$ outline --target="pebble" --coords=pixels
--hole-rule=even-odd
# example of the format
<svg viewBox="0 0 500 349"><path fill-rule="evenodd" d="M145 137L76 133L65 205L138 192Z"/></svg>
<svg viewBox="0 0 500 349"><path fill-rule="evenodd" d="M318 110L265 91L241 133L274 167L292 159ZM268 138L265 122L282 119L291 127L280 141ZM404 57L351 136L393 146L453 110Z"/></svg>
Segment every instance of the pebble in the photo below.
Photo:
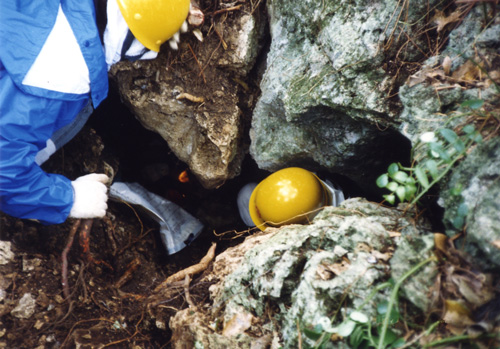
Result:
<svg viewBox="0 0 500 349"><path fill-rule="evenodd" d="M34 314L35 310L35 300L31 294L29 293L25 293L21 299L20 299L18 304L11 312L12 315L20 319L27 319L29 318Z"/></svg>
<svg viewBox="0 0 500 349"><path fill-rule="evenodd" d="M7 241L0 241L0 265L4 265L10 262L14 258L14 254L11 250L11 242Z"/></svg>
<svg viewBox="0 0 500 349"><path fill-rule="evenodd" d="M37 258L29 259L24 256L23 257L22 266L23 272L31 271L35 270L35 268L41 265L42 261L41 259Z"/></svg>

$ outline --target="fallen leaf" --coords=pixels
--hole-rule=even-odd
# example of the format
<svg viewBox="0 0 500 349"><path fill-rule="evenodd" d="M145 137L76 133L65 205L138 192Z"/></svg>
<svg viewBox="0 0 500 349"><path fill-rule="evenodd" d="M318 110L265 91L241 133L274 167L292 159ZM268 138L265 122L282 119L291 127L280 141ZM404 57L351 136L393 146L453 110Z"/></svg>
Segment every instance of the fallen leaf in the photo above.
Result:
<svg viewBox="0 0 500 349"><path fill-rule="evenodd" d="M330 340L333 342L339 341L343 338L341 336L336 333L334 333L330 336Z"/></svg>
<svg viewBox="0 0 500 349"><path fill-rule="evenodd" d="M435 16L433 18L433 22L437 24L437 30L438 34L442 29L443 31L444 27L450 23L455 22L461 19L462 14L460 10L456 10L453 12L448 16L445 15L444 12L440 11L441 10L436 10Z"/></svg>
<svg viewBox="0 0 500 349"><path fill-rule="evenodd" d="M446 78L445 72L441 69L437 69L425 68L415 74L410 76L407 83L409 87L413 87L413 86L421 83L427 81L432 84L436 83L440 84L443 82L440 82Z"/></svg>
<svg viewBox="0 0 500 349"><path fill-rule="evenodd" d="M460 274L455 274L451 276L451 279L456 286L457 286L460 293L467 301L476 307L478 307L486 303L494 298L495 294L491 285L490 280L486 275L482 274L475 275L467 274L462 275Z"/></svg>
<svg viewBox="0 0 500 349"><path fill-rule="evenodd" d="M411 75L408 80L407 85L410 87L412 87L421 83L425 81L426 79L426 77L422 74L417 74Z"/></svg>
<svg viewBox="0 0 500 349"><path fill-rule="evenodd" d="M263 349L271 347L272 339L272 335L270 334L268 334L256 339L253 339L252 341L251 348L254 349Z"/></svg>
<svg viewBox="0 0 500 349"><path fill-rule="evenodd" d="M447 254L449 248L448 245L448 238L445 234L439 233L435 233L434 235L434 239L435 245L437 249L445 254Z"/></svg>
<svg viewBox="0 0 500 349"><path fill-rule="evenodd" d="M462 302L458 301L450 300L445 300L446 308L446 312L443 318L447 325L449 330L455 334L459 334L463 333L466 327L476 323L470 318L470 310Z"/></svg>
<svg viewBox="0 0 500 349"><path fill-rule="evenodd" d="M226 337L233 337L246 331L251 326L253 315L245 312L241 312L234 315L225 325L221 334Z"/></svg>
<svg viewBox="0 0 500 349"><path fill-rule="evenodd" d="M324 280L328 280L332 279L335 275L339 275L343 273L345 270L349 268L349 263L343 260L342 261L337 263L325 264L323 263L318 265L316 272L320 279Z"/></svg>
<svg viewBox="0 0 500 349"><path fill-rule="evenodd" d="M387 261L391 258L393 254L389 252L385 253L382 253L378 251L375 250L370 253L378 260L381 260L386 262Z"/></svg>
<svg viewBox="0 0 500 349"><path fill-rule="evenodd" d="M479 76L479 69L475 64L470 61L468 61L465 63L456 70L453 72L452 77L454 79L462 81L473 81L478 80Z"/></svg>
<svg viewBox="0 0 500 349"><path fill-rule="evenodd" d="M426 77L431 79L444 78L445 76L444 70L438 69L436 70L431 71L426 74Z"/></svg>
<svg viewBox="0 0 500 349"><path fill-rule="evenodd" d="M362 242L358 243L355 249L355 251L360 252L370 252L372 251L372 247L366 243Z"/></svg>
<svg viewBox="0 0 500 349"><path fill-rule="evenodd" d="M496 240L490 243L492 244L492 245L497 248L500 249L500 240Z"/></svg>
<svg viewBox="0 0 500 349"><path fill-rule="evenodd" d="M334 277L333 273L324 265L320 264L317 267L316 274L318 278L324 281L332 279Z"/></svg>
<svg viewBox="0 0 500 349"><path fill-rule="evenodd" d="M452 61L450 57L448 56L446 56L443 60L442 64L443 70L446 76L450 74Z"/></svg>
<svg viewBox="0 0 500 349"><path fill-rule="evenodd" d="M401 236L401 232L395 231L389 231L389 237L393 238L395 237L399 237Z"/></svg>

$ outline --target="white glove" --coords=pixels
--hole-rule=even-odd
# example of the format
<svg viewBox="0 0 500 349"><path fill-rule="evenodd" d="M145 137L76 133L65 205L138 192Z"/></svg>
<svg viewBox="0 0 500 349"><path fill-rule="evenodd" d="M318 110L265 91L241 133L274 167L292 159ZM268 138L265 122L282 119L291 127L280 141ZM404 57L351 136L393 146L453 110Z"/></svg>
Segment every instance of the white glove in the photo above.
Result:
<svg viewBox="0 0 500 349"><path fill-rule="evenodd" d="M83 176L71 182L74 192L74 201L73 206L68 217L79 218L101 218L105 216L107 208L107 203L108 198L107 193L107 186L104 184L109 181L109 177L104 174L98 174L95 173Z"/></svg>

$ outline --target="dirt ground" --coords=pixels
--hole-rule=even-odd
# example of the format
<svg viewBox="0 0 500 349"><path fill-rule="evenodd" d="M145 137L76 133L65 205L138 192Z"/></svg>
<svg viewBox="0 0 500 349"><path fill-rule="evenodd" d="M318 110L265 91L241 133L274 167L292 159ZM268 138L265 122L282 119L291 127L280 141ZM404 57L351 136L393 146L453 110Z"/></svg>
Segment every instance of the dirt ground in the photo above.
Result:
<svg viewBox="0 0 500 349"><path fill-rule="evenodd" d="M245 229L239 218L235 203L237 190L245 183L246 175L230 181L218 190L205 190L189 173L187 166L175 158L161 137L144 129L120 102L117 91L112 89L109 98L96 111L83 131L43 166L47 172L62 174L72 179L91 172L111 172L115 178L138 181L150 190L175 202L202 221L205 227L200 235L191 245L175 255L168 256L160 239L157 225L140 214L132 207L116 202L110 202L107 218L93 221L89 237L89 251L85 251L85 244L78 230L71 248L67 241L75 219L60 225L44 226L34 221L15 219L0 212L0 241L10 243L13 256L0 265L0 347L15 348L101 348L105 347L168 348L171 334L168 328L168 320L178 310L187 307L183 286L175 285L154 291L156 287L170 275L200 261L213 242L217 243L216 254L242 239L226 239L235 234L217 235L227 231L241 231ZM206 66L202 78L194 56L217 55L218 50L222 51L222 41L213 28L217 26L219 32L231 27L231 22L240 10L250 12L255 4L243 1L230 10L230 3L205 1L199 4L206 16L202 31L206 36L203 46L192 36L187 39L191 46L184 46L178 53L168 54L162 58L175 65L176 74L197 76L195 92L206 96L212 95L213 85L202 83L204 78L217 77L217 69L210 64ZM207 297L209 284L198 284L199 275L195 275L189 286L191 301L201 304ZM247 160L243 166L247 175L257 180L266 175ZM67 248L68 299L63 292L63 256ZM23 296L34 301L34 308L29 306L20 311L18 307ZM179 174L186 171L189 182L178 181ZM241 107L246 114L252 108L246 101ZM255 93L257 84L253 81L248 83Z"/></svg>
<svg viewBox="0 0 500 349"><path fill-rule="evenodd" d="M44 226L32 221L15 219L4 214L0 215L1 229L0 240L11 242L14 256L8 263L0 266L0 288L6 291L0 306L0 346L11 348L28 348L43 347L48 348L71 347L80 344L84 347L169 347L168 319L179 309L186 307L183 288L174 287L170 290L155 292L155 288L171 274L199 262L214 241L218 243L217 253L238 241L215 236L214 231L223 232L226 225L242 228L229 193L234 192L234 188L217 192L192 189L195 184L187 184L188 189L182 190L182 186L171 180L170 198L202 215L203 207L207 208L203 214L213 218L211 222L204 220L205 228L201 234L191 245L175 255L167 255L161 241L156 223L139 214L134 208L118 202L109 202L109 211L106 218L94 221L90 233L90 254L85 253L78 232L72 246L67 255L70 298L65 299L62 283L62 255L75 219L60 225ZM107 153L98 134L92 129L87 127L59 153L44 166L48 172L63 173L72 179L82 172L93 171L103 171L107 164L118 170L118 160ZM29 316L14 316L12 311L27 292L35 299L34 313ZM191 299L195 302L204 302L209 285L196 283L196 275L190 286ZM212 206L203 205L210 201L214 202ZM198 208L193 206L193 202L199 202ZM211 214L211 210L218 210L218 214ZM225 223L216 227L217 221ZM199 193L193 198L193 192Z"/></svg>

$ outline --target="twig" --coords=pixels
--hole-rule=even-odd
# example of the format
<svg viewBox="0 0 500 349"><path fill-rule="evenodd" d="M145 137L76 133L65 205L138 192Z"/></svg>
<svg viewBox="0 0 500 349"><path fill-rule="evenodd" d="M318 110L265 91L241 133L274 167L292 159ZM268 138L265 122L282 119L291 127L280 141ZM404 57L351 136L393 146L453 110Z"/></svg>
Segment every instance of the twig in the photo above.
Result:
<svg viewBox="0 0 500 349"><path fill-rule="evenodd" d="M80 244L83 250L82 253L87 263L102 264L108 267L111 271L114 268L108 263L102 260L97 260L93 258L90 252L90 233L93 223L93 219L83 219L82 222L82 226L80 230L79 236L80 240Z"/></svg>
<svg viewBox="0 0 500 349"><path fill-rule="evenodd" d="M403 349L406 348L411 347L423 337L428 336L438 325L442 323L442 320L437 320L439 321L434 322L428 329L417 335L405 344L399 348Z"/></svg>
<svg viewBox="0 0 500 349"><path fill-rule="evenodd" d="M193 275L205 270L208 266L215 256L216 243L212 243L212 244L207 253L201 260L198 264L193 265L174 274L168 277L168 278L155 288L154 293L158 292L168 284L176 281L180 281L184 279L186 275Z"/></svg>
<svg viewBox="0 0 500 349"><path fill-rule="evenodd" d="M258 0L256 5L254 6L252 6L252 10L250 14L253 15L255 11L258 7L260 4L261 0ZM324 6L323 7L324 9Z"/></svg>
<svg viewBox="0 0 500 349"><path fill-rule="evenodd" d="M244 5L236 5L238 6L231 7L224 9L222 9L212 12L210 15L214 16L219 14L236 10L238 10Z"/></svg>
<svg viewBox="0 0 500 349"><path fill-rule="evenodd" d="M110 242L112 249L112 255L115 256L118 248L115 239L115 228L110 218L106 217L104 217L102 221L104 223L105 227L106 228L104 228L107 233L109 242Z"/></svg>
<svg viewBox="0 0 500 349"><path fill-rule="evenodd" d="M66 245L63 251L61 256L62 260L62 279L63 293L66 299L69 299L70 296L68 283L67 272L68 264L67 259L67 255L73 243L75 234L78 229L80 225L80 219L77 219L71 228L70 233L68 237Z"/></svg>
<svg viewBox="0 0 500 349"><path fill-rule="evenodd" d="M188 42L188 46L198 66L200 70L200 74L202 77L205 84L207 84L205 76L203 71L202 66L198 60L190 44Z"/></svg>
<svg viewBox="0 0 500 349"><path fill-rule="evenodd" d="M162 305L157 306L160 308L167 309L171 310L175 312L179 312L181 310L176 308L175 307Z"/></svg>
<svg viewBox="0 0 500 349"><path fill-rule="evenodd" d="M203 68L202 71L203 71L207 68L209 64L212 59L212 58L215 53L219 48L222 44L223 43L219 41L219 43L217 47L213 50L207 62Z"/></svg>
<svg viewBox="0 0 500 349"><path fill-rule="evenodd" d="M126 338L108 343L102 346L101 348L104 348L109 346L113 346L126 341L130 341L133 338L138 334L140 333L139 329L138 328L139 324L143 321L144 315L144 310L141 314L141 317L137 324L135 326L135 331L134 333L130 335L130 333L128 332L130 336Z"/></svg>
<svg viewBox="0 0 500 349"><path fill-rule="evenodd" d="M227 51L228 46L226 42L224 40L222 35L217 28L216 24L215 26L214 24L214 30L217 35L218 36L221 43L225 51L226 49Z"/></svg>
<svg viewBox="0 0 500 349"><path fill-rule="evenodd" d="M69 305L68 309L66 313L63 317L52 324L48 327L44 329L44 331L48 331L49 329L59 325L63 323L68 317L71 313L72 313L75 301L71 301L69 304Z"/></svg>
<svg viewBox="0 0 500 349"><path fill-rule="evenodd" d="M184 279L184 285L183 283L184 289L186 302L188 303L191 308L196 308L196 307L192 300L190 296L189 286L191 279L190 281L190 277L187 273Z"/></svg>
<svg viewBox="0 0 500 349"><path fill-rule="evenodd" d="M134 272L138 267L140 265L140 261L138 257L135 258L135 259L130 262L127 266L127 270L125 272L115 284L114 286L117 288L120 288L131 279Z"/></svg>
<svg viewBox="0 0 500 349"><path fill-rule="evenodd" d="M494 3L498 1L499 0L456 0L454 1L458 4L463 3L474 3L485 2L489 2Z"/></svg>
<svg viewBox="0 0 500 349"><path fill-rule="evenodd" d="M85 219L80 223L82 223L82 227L80 230L79 236L80 240L80 246L81 244L83 250L82 252L87 262L93 261L92 260L92 258L90 254L90 248L89 244L90 236L90 231L92 227L93 221L92 219Z"/></svg>
<svg viewBox="0 0 500 349"><path fill-rule="evenodd" d="M77 326L84 323L99 321L106 322L112 324L116 323L115 322L106 318L97 318L84 320L76 321L78 322L74 323L60 347L65 348L68 341L71 337L76 326ZM122 329L124 330L130 335L132 334L126 329Z"/></svg>
<svg viewBox="0 0 500 349"><path fill-rule="evenodd" d="M86 287L84 276L85 264L81 259L80 262L80 270L77 283L75 286L75 289L77 285L81 283L83 289L84 297L83 303L86 303L87 301L88 296L87 285ZM73 293L75 292L74 290Z"/></svg>

